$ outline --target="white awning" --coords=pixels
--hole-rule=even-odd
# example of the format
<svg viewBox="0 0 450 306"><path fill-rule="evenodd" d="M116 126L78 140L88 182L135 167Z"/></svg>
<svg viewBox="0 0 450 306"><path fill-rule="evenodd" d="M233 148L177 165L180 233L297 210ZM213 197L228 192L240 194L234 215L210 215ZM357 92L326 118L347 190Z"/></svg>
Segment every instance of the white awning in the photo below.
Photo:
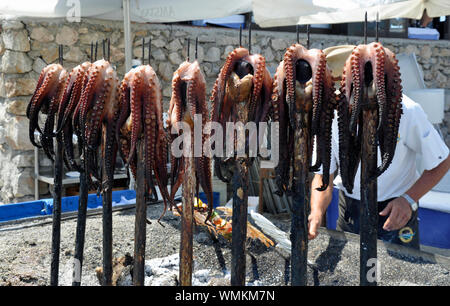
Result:
<svg viewBox="0 0 450 306"><path fill-rule="evenodd" d="M450 15L450 1L446 0L337 0L281 0L277 1L257 0L252 0L255 22L262 27L269 27L286 26L298 24L331 24L353 22L363 22L367 11L369 21L374 21L378 11L380 20L396 18L402 18L421 19L425 8L429 17L434 17Z"/></svg>
<svg viewBox="0 0 450 306"><path fill-rule="evenodd" d="M136 22L176 22L203 19L217 18L224 17L236 14L246 13L251 11L251 0L229 0L225 1L217 0L153 0L149 1L143 0L130 0L130 20ZM67 17L72 18L78 17L89 18L95 18L111 20L123 20L122 0L14 0L2 0L0 3L0 15L11 17L24 18L63 18Z"/></svg>

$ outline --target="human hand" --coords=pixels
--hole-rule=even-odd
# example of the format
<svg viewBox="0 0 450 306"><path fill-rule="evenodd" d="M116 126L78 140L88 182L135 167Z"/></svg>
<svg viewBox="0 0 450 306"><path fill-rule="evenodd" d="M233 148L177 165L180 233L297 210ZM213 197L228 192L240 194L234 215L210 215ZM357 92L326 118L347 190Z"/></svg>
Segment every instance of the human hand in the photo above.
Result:
<svg viewBox="0 0 450 306"><path fill-rule="evenodd" d="M399 197L389 202L385 209L380 212L379 215L384 216L390 215L389 216L383 226L383 229L387 231L391 231L400 229L405 226L410 219L412 215L412 209L410 205L407 200L402 197Z"/></svg>
<svg viewBox="0 0 450 306"><path fill-rule="evenodd" d="M318 233L318 228L320 227L323 215L322 211L317 210L313 210L308 217L308 239L311 240L317 237Z"/></svg>

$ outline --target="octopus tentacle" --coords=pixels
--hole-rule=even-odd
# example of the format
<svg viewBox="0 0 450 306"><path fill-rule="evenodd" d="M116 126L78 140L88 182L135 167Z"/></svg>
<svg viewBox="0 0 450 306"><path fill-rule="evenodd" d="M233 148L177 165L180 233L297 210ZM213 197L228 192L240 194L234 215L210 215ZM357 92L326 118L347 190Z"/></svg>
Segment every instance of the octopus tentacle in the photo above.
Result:
<svg viewBox="0 0 450 306"><path fill-rule="evenodd" d="M106 176L106 180L103 184L104 190L112 185L117 145L115 136L119 102L118 95L118 81L116 73L110 63L104 60L99 60L90 65L82 82L84 86L78 106L74 109L74 116L72 120L76 129L80 129L85 150L85 162L89 176L93 176L99 181L101 181L98 161L100 157L98 155L100 150L105 166Z"/></svg>
<svg viewBox="0 0 450 306"><path fill-rule="evenodd" d="M378 107L378 120L377 135L371 135L378 138L382 159L381 165L377 168L376 172L370 175L370 179L374 179L380 175L388 168L392 161L396 146L402 108L401 102L402 98L400 73L398 63L393 53L379 43L372 43L367 45L360 45L356 47L346 62L342 79L338 106L339 148L340 169L343 183L348 192L352 192L356 172L360 161L362 137L360 130L356 128L360 124L361 97L363 86L374 86Z"/></svg>
<svg viewBox="0 0 450 306"><path fill-rule="evenodd" d="M195 119L195 115L202 115L202 120L201 124L203 130L209 118L208 110L205 99L206 91L206 82L202 72L197 61L192 63L186 62L182 63L174 74L172 85L173 92L169 110L169 129L182 120L187 121L191 125ZM198 179L197 183L201 186L206 195L208 203L209 209L208 215L206 221L210 219L212 212L213 205L211 165L211 158L204 151L201 157L194 157L194 166L196 175ZM171 161L172 183L171 196L172 200L181 183L184 176L184 157L176 158L172 156ZM208 141L208 137L202 133L202 138L201 145ZM177 174L175 172L182 172Z"/></svg>
<svg viewBox="0 0 450 306"><path fill-rule="evenodd" d="M283 133L289 135L288 143L293 144L294 131L304 128L307 120L310 120L311 151L314 150L314 136L316 140L316 164L310 167L310 171L318 171L323 165L323 179L322 186L317 189L321 191L325 190L329 184L329 172L331 153L331 127L336 105L334 94L334 87L331 72L328 67L326 61L326 57L322 50L313 49L309 50L298 44L294 44L286 50L284 57L283 64L277 71L277 79L283 72L285 77L286 90L284 107L285 117L289 123L279 127L284 129ZM289 158L285 158L288 162L282 162L278 171L278 180L281 180L280 175L284 176L284 180L288 179L289 163L296 163ZM301 116L300 113L309 113L309 117ZM278 81L273 85L279 87L280 83ZM293 152L284 152L285 156ZM294 176L291 189L296 178ZM284 171L281 167L285 167Z"/></svg>
<svg viewBox="0 0 450 306"><path fill-rule="evenodd" d="M250 55L247 49L241 47L235 49L229 53L216 81L210 99L212 106L212 121L218 122L225 131L226 121L231 121L236 122L239 118L237 108L240 101L246 105L238 106L247 108L245 122L252 121L257 123L267 119L269 115L269 111L272 106L270 102L272 89L272 80L266 68L265 58L258 54L254 54ZM231 177L224 175L223 170L227 165L227 159L221 158L215 155L214 159L215 174L222 180L226 182L230 181ZM256 136L252 133L248 136L251 140ZM245 147L246 153L248 150L247 143Z"/></svg>
<svg viewBox="0 0 450 306"><path fill-rule="evenodd" d="M79 148L81 151L81 143L82 145L81 135L78 130L74 130L72 117L74 116L75 110L80 103L80 100L83 88L83 81L86 73L91 64L92 63L86 62L75 67L71 72L68 78L61 101L59 105L56 133L63 133L62 139L64 147L64 156L68 169L80 171L82 170L75 160L73 149L72 133L75 132L78 138Z"/></svg>
<svg viewBox="0 0 450 306"><path fill-rule="evenodd" d="M152 67L148 65L137 67L128 72L125 76L120 87L120 103L117 117L116 138L119 141L121 149L121 155L126 164L130 166L133 175L136 179L137 157L137 141L143 140L144 149L146 188L147 194L156 197L155 190L155 184L151 173L154 172L157 184L163 197L164 205L164 210L158 221L163 217L167 207L167 200L173 207L173 202L170 198L167 189L168 176L166 164L167 154L167 135L163 127L162 112L162 96L160 83Z"/></svg>
<svg viewBox="0 0 450 306"><path fill-rule="evenodd" d="M54 142L50 141L53 136L53 127L50 123L54 122L54 118L57 107L56 107L61 99L61 93L64 88L67 77L67 72L60 64L52 64L43 68L39 77L35 91L27 107L26 113L27 117L30 121L29 128L29 137L32 144L37 147L42 147L35 142L34 133L37 129L40 134L41 138L44 142L46 149L46 154L52 159L52 148ZM46 131L42 131L38 124L38 119L40 111L41 112L48 115L48 122L44 128Z"/></svg>
<svg viewBox="0 0 450 306"><path fill-rule="evenodd" d="M288 115L286 97L286 79L284 67L284 60L279 65L274 76L274 81L272 98L272 120L279 124L279 128L274 130L274 139L278 139L279 150L280 158L279 163L275 168L275 174L276 176L275 181L278 189L274 192L281 197L289 188L289 174L290 164L288 143L289 141L289 133L290 125L287 116Z"/></svg>
<svg viewBox="0 0 450 306"><path fill-rule="evenodd" d="M402 99L402 92L400 68L398 65L398 61L395 57L395 54L388 49L384 47L386 63L385 64L386 72L380 71L380 74L386 75L387 78L385 91L387 108L385 117L382 120L382 135L380 138L380 148L382 155L382 162L373 177L376 177L380 175L388 168L392 161L397 143L398 131L400 123L400 119L403 112L401 103Z"/></svg>

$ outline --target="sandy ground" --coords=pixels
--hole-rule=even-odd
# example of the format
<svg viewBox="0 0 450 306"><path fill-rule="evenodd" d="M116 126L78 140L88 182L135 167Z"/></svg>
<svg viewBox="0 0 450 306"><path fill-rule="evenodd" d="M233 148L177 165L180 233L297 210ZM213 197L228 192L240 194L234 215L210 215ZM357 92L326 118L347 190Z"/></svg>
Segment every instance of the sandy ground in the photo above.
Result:
<svg viewBox="0 0 450 306"><path fill-rule="evenodd" d="M49 285L51 246L51 218L31 221L26 221L10 225L0 225L0 285ZM356 235L338 233L332 231L322 230L319 237L309 243L308 258L311 264L308 270L308 285L359 285L359 241ZM390 246L380 242L378 246L378 258L381 269L379 285L450 285L450 258L420 252L408 251L401 247ZM229 269L231 260L230 243L222 238L214 243L204 228L200 227L195 230L194 243L194 272L209 270L209 277L215 277L209 284L226 285L229 280ZM248 242L247 270L247 283L257 285L286 285L289 270L288 261L274 248L268 248L258 241ZM169 212L162 219L164 227L156 222L163 210L161 203L148 206L147 213L152 224L147 226L146 260L178 254L180 242L180 219ZM85 285L99 285L94 269L102 264L102 229L101 214L88 217L87 223L82 282ZM127 253L134 254L134 209L113 212L113 257L121 257ZM71 285L71 261L74 251L76 217L62 221L61 244L60 285ZM288 217L264 215L270 219L282 230L288 232L290 227Z"/></svg>

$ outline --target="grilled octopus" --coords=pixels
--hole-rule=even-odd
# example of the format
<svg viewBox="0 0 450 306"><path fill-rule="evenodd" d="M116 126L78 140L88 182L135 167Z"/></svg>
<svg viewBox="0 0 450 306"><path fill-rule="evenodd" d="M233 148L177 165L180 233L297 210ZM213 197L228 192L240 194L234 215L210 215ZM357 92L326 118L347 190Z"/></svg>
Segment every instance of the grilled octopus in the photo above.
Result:
<svg viewBox="0 0 450 306"><path fill-rule="evenodd" d="M267 121L271 104L270 99L272 88L272 80L265 64L265 58L258 54L250 54L247 49L240 47L230 52L223 66L215 83L210 100L212 104L212 115L211 120L220 124L220 125L225 132L226 122L232 122L234 123L241 122L245 124L252 121L256 123ZM230 182L230 176L223 173L221 169L225 168L227 159L220 158L222 152L216 152L215 158L215 173L223 182Z"/></svg>
<svg viewBox="0 0 450 306"><path fill-rule="evenodd" d="M99 181L101 181L100 172L98 168L98 152L101 147L101 157L104 162L106 179L103 183L103 189L112 187L113 178L117 149L117 144L115 134L119 110L119 82L115 71L111 64L103 59L92 63L85 73L84 82L85 85L81 94L81 99L79 106L75 107L75 112L72 120L76 131L80 130L84 146L84 155L86 170L89 176L93 176Z"/></svg>
<svg viewBox="0 0 450 306"><path fill-rule="evenodd" d="M195 118L195 115L201 115L202 120L201 125L203 132L209 118L208 109L206 103L206 84L204 76L197 61L191 62L184 61L174 73L172 81L172 97L170 103L168 114L169 115L168 124L169 130L176 126L177 123L183 121L191 126L192 132ZM207 222L212 214L213 202L211 164L210 154L205 152L200 156L194 156L194 165L197 181L197 190L200 184L207 197L209 211L206 220ZM184 172L184 157L175 158L172 154L171 159L171 196L172 202L176 192L182 183ZM202 149L208 140L209 136L202 132ZM175 134L171 134L172 140L179 135Z"/></svg>
<svg viewBox="0 0 450 306"><path fill-rule="evenodd" d="M163 197L166 212L167 202L169 198L167 187L168 182L167 159L167 153L168 137L163 125L162 98L161 87L159 79L153 69L150 65L143 65L130 70L125 76L120 87L120 108L116 130L116 134L117 140L120 145L120 152L124 161L129 166L135 179L137 175L137 144L139 140L143 141L145 150L145 175L148 186L148 194L155 198L157 197L155 187L152 176L152 170L155 174L155 178Z"/></svg>
<svg viewBox="0 0 450 306"><path fill-rule="evenodd" d="M313 148L313 139L316 138L316 164L305 170L317 171L323 165L323 180L322 185L318 190L323 191L328 187L331 152L331 128L336 102L331 71L327 66L326 57L322 50L314 49L309 50L299 44L294 44L285 51L284 59L278 67L274 79L274 85L272 97L272 120L279 123L279 131L280 161L275 170L276 174L277 194L281 195L286 192L294 189L295 178L291 178L291 168L296 168L299 163L299 158L304 158L311 155ZM301 145L296 143L295 135L299 133L301 129L308 129L307 138L301 141L307 141L310 152L306 152L300 156L295 155L295 146Z"/></svg>
<svg viewBox="0 0 450 306"><path fill-rule="evenodd" d="M377 138L381 153L381 164L369 179L374 179L383 173L391 164L395 151L400 120L402 113L402 90L399 65L394 53L377 42L366 45L359 45L355 47L345 64L341 84L338 106L339 148L340 169L343 183L348 192L352 192L355 176L361 156L361 146L362 140L361 130L362 114L361 110L363 87L372 88L375 92L378 108L378 119Z"/></svg>
<svg viewBox="0 0 450 306"><path fill-rule="evenodd" d="M80 130L74 130L73 119L76 110L80 109L81 94L86 84L85 85L87 79L86 75L91 64L90 62L86 62L73 68L69 76L59 107L57 125L57 133L62 133L62 139L64 146L65 158L64 158L67 168L73 170L80 171L81 167L76 162L73 147L73 133L75 132L77 136L80 151L80 155L82 154L81 150L83 141L82 139Z"/></svg>
<svg viewBox="0 0 450 306"><path fill-rule="evenodd" d="M35 91L27 107L26 113L27 117L30 121L29 126L29 135L31 143L38 148L42 147L47 156L52 160L54 155L53 141L54 133L55 118L57 114L61 99L68 77L67 71L59 64L50 64L41 71ZM38 122L40 113L47 114L43 130L39 126ZM40 146L36 143L34 134L37 129L40 135Z"/></svg>

